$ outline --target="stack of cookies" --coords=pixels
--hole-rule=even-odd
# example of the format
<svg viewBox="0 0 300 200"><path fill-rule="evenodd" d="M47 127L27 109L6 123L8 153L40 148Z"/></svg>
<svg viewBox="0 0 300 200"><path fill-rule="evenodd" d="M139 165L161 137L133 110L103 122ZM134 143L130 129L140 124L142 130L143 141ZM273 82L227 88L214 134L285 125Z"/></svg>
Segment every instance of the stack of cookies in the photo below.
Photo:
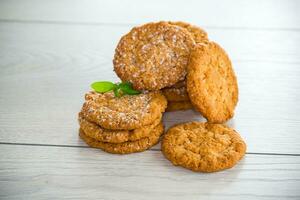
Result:
<svg viewBox="0 0 300 200"><path fill-rule="evenodd" d="M186 79L182 80L184 81L180 81L170 87L163 88L162 90L163 94L167 97L168 103L167 111L172 111L183 110L192 109L193 107L188 95L186 87ZM173 25L178 26L187 30L191 35L195 43L195 45L203 45L208 44L209 41L207 33L202 28L183 22L169 22L169 24Z"/></svg>
<svg viewBox="0 0 300 200"><path fill-rule="evenodd" d="M121 97L115 96L113 92L100 93L90 92L86 95L83 107L79 115L80 131L81 138L89 145L111 153L131 153L146 150L158 142L160 136L163 132L162 115L165 110L169 111L189 109L193 108L198 111L206 118L208 122L193 122L176 125L168 130L162 141L162 153L175 165L179 165L195 171L211 172L229 168L235 165L243 156L246 150L246 144L235 130L221 124L233 117L238 100L238 89L237 80L229 58L225 51L216 43L209 40L206 32L201 28L182 22L158 22L156 23L149 23L134 28L121 38L116 48L113 63L115 72L122 81L132 84L133 88L142 92L137 95L125 95Z"/></svg>
<svg viewBox="0 0 300 200"><path fill-rule="evenodd" d="M162 90L169 103L168 110L172 110L188 108L192 106L197 110L210 122L221 123L233 117L235 107L238 100L238 89L236 77L229 58L225 51L216 43L209 40L206 32L201 28L182 22L159 22L157 23L149 23L132 29L129 33L122 37L116 49L113 62L115 71L121 80L131 82L136 89L145 90Z"/></svg>
<svg viewBox="0 0 300 200"><path fill-rule="evenodd" d="M170 87L163 88L162 91L168 101L168 106L166 110L166 111L170 112L172 111L185 110L192 109L193 107L188 96L188 94L186 88L186 81L184 80L185 81L181 81Z"/></svg>
<svg viewBox="0 0 300 200"><path fill-rule="evenodd" d="M189 60L190 53L195 45L207 44L209 40L206 32L201 28L182 22L160 22L156 23L149 23L142 26L133 28L128 34L122 37L116 49L114 64L115 70L118 76L124 81L131 81L137 89L156 90L161 89L168 101L168 106L167 111L171 111L191 109L192 105L189 99L186 87L186 82L185 78L187 73L187 67Z"/></svg>
<svg viewBox="0 0 300 200"><path fill-rule="evenodd" d="M80 136L89 146L102 149L107 152L113 153L124 154L144 151L157 143L164 130L162 122L162 113L165 111L167 104L165 97L159 92L149 92L136 95L125 95L121 97L115 97L113 92L102 93L90 92L85 95L85 102L79 115L80 132Z"/></svg>

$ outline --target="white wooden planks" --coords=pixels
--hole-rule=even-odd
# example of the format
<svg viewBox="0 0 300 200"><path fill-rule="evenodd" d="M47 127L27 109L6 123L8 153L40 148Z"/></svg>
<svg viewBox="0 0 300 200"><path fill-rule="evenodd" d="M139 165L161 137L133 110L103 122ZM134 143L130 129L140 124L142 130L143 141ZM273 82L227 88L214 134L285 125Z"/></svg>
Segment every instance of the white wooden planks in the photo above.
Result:
<svg viewBox="0 0 300 200"><path fill-rule="evenodd" d="M95 149L85 148L69 148L30 146L22 145L18 146L0 145L0 199L43 199L47 198L58 199L65 197L79 199L93 198L102 199L152 199L156 198L171 199L294 199L300 199L299 185L300 181L300 157L290 156L247 155L235 168L225 171L211 174L195 173L183 168L173 166L159 151L150 151L123 156L108 154Z"/></svg>
<svg viewBox="0 0 300 200"><path fill-rule="evenodd" d="M127 32L132 26L99 25L95 26L30 23L13 23L1 22L0 27L0 54L1 58L0 67L0 113L1 128L0 133L0 142L17 143L61 145L84 145L77 137L77 113L80 109L84 93L89 90L89 84L96 80L118 80L112 69L112 59L115 47L121 35ZM208 29L210 38L221 43L231 56L238 77L240 90L240 101L237 108L235 118L228 124L237 129L246 140L248 145L248 152L300 154L300 121L298 116L300 111L299 101L300 97L300 70L298 66L300 62L298 41L300 41L300 36L297 31L243 30L217 29ZM175 123L192 120L203 120L196 112L186 112L168 113L164 120L167 127Z"/></svg>
<svg viewBox="0 0 300 200"><path fill-rule="evenodd" d="M52 1L24 0L2 0L0 4L0 199L60 199L64 198L81 199L246 199L300 199L300 134L299 104L300 98L300 20L299 16L300 2L295 0L236 1L232 0L218 1L200 1L192 0L187 2L170 0L162 1L123 1L119 0L101 1L56 0ZM208 31L210 39L219 42L226 50L232 59L239 80L240 98L235 118L227 123L239 131L247 143L249 154L233 169L211 174L194 173L179 167L175 167L160 154L160 143L147 152L122 156L104 153L100 150L87 148L77 135L77 114L83 101L83 94L89 90L89 84L96 80L118 80L112 69L112 59L115 47L120 37L135 25L157 20L180 20L190 22L203 27ZM194 120L204 120L195 111L165 113L164 120L166 127L179 122Z"/></svg>
<svg viewBox="0 0 300 200"><path fill-rule="evenodd" d="M240 29L245 28L282 29L300 29L300 20L297 13L300 8L300 3L296 0L266 0L262 1L258 0L246 1L226 0L221 2L217 0L207 1L209 0L192 0L188 1L170 0L162 1L158 0L146 1L129 1L117 0L103 1L91 0L87 1L73 0L55 0L41 3L39 0L6 0L0 2L0 18L10 20L26 20L59 22L74 23L86 23L90 24L99 23L131 24L142 23L161 20L182 20L209 27L231 27Z"/></svg>

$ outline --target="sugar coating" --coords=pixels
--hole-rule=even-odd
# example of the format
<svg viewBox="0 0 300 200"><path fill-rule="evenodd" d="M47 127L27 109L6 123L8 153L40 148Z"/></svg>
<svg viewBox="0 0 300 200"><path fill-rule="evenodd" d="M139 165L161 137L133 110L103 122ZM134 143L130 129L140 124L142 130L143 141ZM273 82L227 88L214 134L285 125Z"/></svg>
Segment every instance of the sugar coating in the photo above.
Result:
<svg viewBox="0 0 300 200"><path fill-rule="evenodd" d="M167 105L167 102L164 96L158 91L154 92L150 92L144 93L137 95L125 95L121 97L115 97L113 92L102 93L92 92L87 93L85 96L86 101L83 105L81 112L84 118L99 125L100 126L106 129L121 130L130 130L140 128L143 126L151 124L158 118L160 117L165 110Z"/></svg>
<svg viewBox="0 0 300 200"><path fill-rule="evenodd" d="M170 87L164 88L161 90L163 94L167 99L169 101L177 102L178 101L189 101L189 99L186 88L186 81L184 80L185 81L181 81Z"/></svg>
<svg viewBox="0 0 300 200"><path fill-rule="evenodd" d="M166 133L162 141L162 151L166 158L170 160L175 165L179 165L194 171L209 172L213 172L222 170L233 167L244 155L246 151L246 144L236 131L222 124L215 124L196 122L190 122L173 126Z"/></svg>
<svg viewBox="0 0 300 200"><path fill-rule="evenodd" d="M182 27L183 28L184 28L192 34L194 41L198 44L204 44L209 42L208 36L206 32L201 28L187 23L178 21L179 22L167 22L170 24Z"/></svg>
<svg viewBox="0 0 300 200"><path fill-rule="evenodd" d="M156 23L149 23L142 26L133 28L129 33L122 37L115 51L114 62L114 69L117 74L122 80L131 82L136 89L157 90L172 85L179 81L184 79L186 75L186 67L188 63L190 51L195 43L190 33L186 30L178 26L172 25L166 22L160 22Z"/></svg>

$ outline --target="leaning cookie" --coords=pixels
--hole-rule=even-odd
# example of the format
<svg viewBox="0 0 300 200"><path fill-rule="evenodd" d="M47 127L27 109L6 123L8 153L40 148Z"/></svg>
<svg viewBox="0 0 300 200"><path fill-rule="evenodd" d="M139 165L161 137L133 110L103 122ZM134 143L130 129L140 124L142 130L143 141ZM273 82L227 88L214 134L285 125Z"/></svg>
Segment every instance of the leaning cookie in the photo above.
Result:
<svg viewBox="0 0 300 200"><path fill-rule="evenodd" d="M175 111L184 110L192 109L193 107L191 103L189 102L191 101L168 101L168 105L166 111L169 112Z"/></svg>
<svg viewBox="0 0 300 200"><path fill-rule="evenodd" d="M114 64L114 70L118 76L123 81L130 81L136 89L145 90L156 90L173 85L179 81L184 79L186 75L186 67L187 67L190 54L190 50L194 47L195 42L191 33L186 29L179 26L172 25L167 22L159 22L155 23L150 23L134 28L127 34L121 38L116 49L113 62Z"/></svg>
<svg viewBox="0 0 300 200"><path fill-rule="evenodd" d="M142 139L130 142L118 143L113 143L101 142L89 137L82 131L81 129L79 134L82 139L90 146L95 148L99 148L107 152L117 154L126 154L145 151L146 150L158 143L161 134L163 134L163 124L161 123L155 127L149 137L142 138Z"/></svg>
<svg viewBox="0 0 300 200"><path fill-rule="evenodd" d="M202 29L202 28L189 24L185 22L177 21L179 22L169 22L170 24L179 26L186 29L187 30L192 34L193 38L196 43L208 43L209 39L208 38L207 32Z"/></svg>
<svg viewBox="0 0 300 200"><path fill-rule="evenodd" d="M129 141L134 141L147 137L149 137L152 132L152 131L161 121L161 116L157 119L151 124L138 129L130 130L113 130L105 129L98 125L87 120L83 117L82 113L79 113L79 119L78 119L80 127L84 132L87 136L99 141L103 142L116 143L121 143Z"/></svg>
<svg viewBox="0 0 300 200"><path fill-rule="evenodd" d="M144 93L137 95L125 95L121 97L115 97L113 92L102 93L90 92L86 94L86 102L84 103L81 111L84 118L99 125L100 126L106 129L121 130L131 130L140 128L144 126L152 124L155 120L159 118L165 110L167 106L167 100L159 91L152 92Z"/></svg>
<svg viewBox="0 0 300 200"><path fill-rule="evenodd" d="M192 122L176 125L170 128L162 139L162 151L166 158L171 161L174 165L178 165L194 171L207 172L213 172L231 168L244 156L246 149L246 144L236 131L224 125L196 122Z"/></svg>
<svg viewBox="0 0 300 200"><path fill-rule="evenodd" d="M235 107L238 101L238 89L237 80L229 58L225 51L217 44L213 42L210 42L206 45L199 45L195 48L192 51L188 68L187 83L187 91L190 99L193 105L208 121L216 123L221 123L233 117Z"/></svg>

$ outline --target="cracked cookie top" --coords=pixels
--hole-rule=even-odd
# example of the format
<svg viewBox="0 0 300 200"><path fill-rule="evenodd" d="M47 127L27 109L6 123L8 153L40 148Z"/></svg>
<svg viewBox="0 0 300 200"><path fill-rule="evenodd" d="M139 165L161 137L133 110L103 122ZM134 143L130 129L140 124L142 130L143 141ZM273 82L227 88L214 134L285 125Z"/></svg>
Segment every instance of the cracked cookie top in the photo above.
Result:
<svg viewBox="0 0 300 200"><path fill-rule="evenodd" d="M173 126L166 133L162 141L162 153L175 165L179 165L195 171L210 172L218 171L232 167L244 156L246 149L246 144L236 131L222 124L215 124L196 122L190 122Z"/></svg>
<svg viewBox="0 0 300 200"><path fill-rule="evenodd" d="M195 44L192 34L184 28L174 25L172 25L167 22L160 22L156 23L149 23L132 29L129 33L122 37L117 46L113 62L115 71L122 81L130 81L136 89L151 90L156 90L173 85L179 81L184 79L186 75L186 69L189 59L191 47L192 49Z"/></svg>
<svg viewBox="0 0 300 200"><path fill-rule="evenodd" d="M113 92L102 93L92 92L87 93L85 97L86 101L83 105L81 112L83 117L88 120L97 124L103 128L107 129L120 130L130 130L140 128L143 126L152 124L156 119L160 118L162 114L165 110L167 105L167 101L165 97L158 91L154 92L147 92L137 95L125 95L121 97L115 97Z"/></svg>

